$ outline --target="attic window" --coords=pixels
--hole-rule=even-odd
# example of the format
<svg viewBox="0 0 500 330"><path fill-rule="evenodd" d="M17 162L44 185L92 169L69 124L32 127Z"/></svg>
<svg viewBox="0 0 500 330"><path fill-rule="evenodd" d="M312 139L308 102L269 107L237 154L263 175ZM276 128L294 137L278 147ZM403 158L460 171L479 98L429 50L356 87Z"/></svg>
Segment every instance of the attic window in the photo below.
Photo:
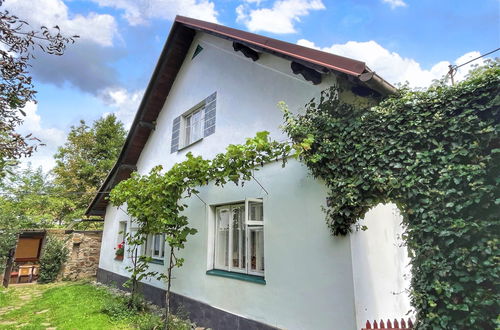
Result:
<svg viewBox="0 0 500 330"><path fill-rule="evenodd" d="M176 117L173 121L171 147L171 153L176 152L214 133L215 133L216 115L216 93L214 93L180 116Z"/></svg>
<svg viewBox="0 0 500 330"><path fill-rule="evenodd" d="M204 122L204 118L205 112L204 106L203 106L184 116L185 130L184 134L185 138L185 145L191 144L199 140L203 137L203 133L202 126Z"/></svg>

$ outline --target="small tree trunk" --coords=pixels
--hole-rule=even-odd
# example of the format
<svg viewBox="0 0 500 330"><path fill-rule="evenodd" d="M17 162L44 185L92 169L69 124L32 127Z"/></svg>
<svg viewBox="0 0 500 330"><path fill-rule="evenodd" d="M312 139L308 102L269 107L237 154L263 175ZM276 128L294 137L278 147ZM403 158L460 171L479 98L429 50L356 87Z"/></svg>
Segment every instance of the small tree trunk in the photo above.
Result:
<svg viewBox="0 0 500 330"><path fill-rule="evenodd" d="M136 245L134 248L132 261L133 263L133 276L132 281L131 296L131 300L133 299L135 294L136 294L137 288L137 277L135 273L137 266L138 253L138 249Z"/></svg>
<svg viewBox="0 0 500 330"><path fill-rule="evenodd" d="M138 283L136 271L137 267L138 257L138 249L137 245L135 245L132 251L132 255L131 259L133 267L133 269L131 277L132 284L130 288L131 292L129 293L131 293L128 300L128 305L129 307L133 307L135 295L137 294L138 288Z"/></svg>
<svg viewBox="0 0 500 330"><path fill-rule="evenodd" d="M3 286L6 288L8 287L12 270L14 263L14 258L16 250L19 237L19 234L16 234L16 238L14 246L9 250L8 257L6 263L4 274L3 282Z"/></svg>
<svg viewBox="0 0 500 330"><path fill-rule="evenodd" d="M170 305L170 298L171 280L171 276L172 270L174 266L174 248L170 246L169 266L167 270L167 286L166 297L165 318L164 329L167 330L169 329L169 325Z"/></svg>

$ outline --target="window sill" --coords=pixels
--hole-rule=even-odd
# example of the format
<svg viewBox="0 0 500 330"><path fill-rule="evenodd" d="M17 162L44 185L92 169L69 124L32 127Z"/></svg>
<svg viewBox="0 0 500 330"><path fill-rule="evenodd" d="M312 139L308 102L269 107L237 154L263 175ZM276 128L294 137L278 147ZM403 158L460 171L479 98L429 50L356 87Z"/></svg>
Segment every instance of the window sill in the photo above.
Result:
<svg viewBox="0 0 500 330"><path fill-rule="evenodd" d="M147 262L149 263L161 265L164 265L164 260L158 259L153 259Z"/></svg>
<svg viewBox="0 0 500 330"><path fill-rule="evenodd" d="M264 277L259 276L240 273L234 272L225 271L225 270L212 269L207 271L206 274L209 275L217 276L235 279L265 285L266 283Z"/></svg>
<svg viewBox="0 0 500 330"><path fill-rule="evenodd" d="M189 148L194 145L202 141L204 139L202 138L199 139L191 143L181 147L176 151L179 152Z"/></svg>

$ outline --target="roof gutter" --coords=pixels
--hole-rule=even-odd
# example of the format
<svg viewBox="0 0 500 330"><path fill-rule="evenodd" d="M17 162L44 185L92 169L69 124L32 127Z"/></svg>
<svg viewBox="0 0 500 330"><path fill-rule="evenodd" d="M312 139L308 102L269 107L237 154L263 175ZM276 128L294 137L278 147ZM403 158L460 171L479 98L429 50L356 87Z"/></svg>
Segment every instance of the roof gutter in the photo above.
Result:
<svg viewBox="0 0 500 330"><path fill-rule="evenodd" d="M359 76L358 78L365 84L370 88L385 96L394 94L397 92L397 88L396 88L373 71L366 67L366 71Z"/></svg>

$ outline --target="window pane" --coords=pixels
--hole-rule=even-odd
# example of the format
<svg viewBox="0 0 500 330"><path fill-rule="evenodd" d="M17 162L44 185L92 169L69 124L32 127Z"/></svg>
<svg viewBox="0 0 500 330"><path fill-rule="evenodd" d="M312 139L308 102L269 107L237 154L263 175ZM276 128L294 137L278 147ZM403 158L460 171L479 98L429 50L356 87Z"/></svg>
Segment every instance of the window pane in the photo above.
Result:
<svg viewBox="0 0 500 330"><path fill-rule="evenodd" d="M158 257L160 257L161 237L161 235L154 235L154 243L153 252L153 256Z"/></svg>
<svg viewBox="0 0 500 330"><path fill-rule="evenodd" d="M233 224L232 239L232 262L231 266L243 270L246 268L245 259L245 235L244 212L244 205L232 207Z"/></svg>
<svg viewBox="0 0 500 330"><path fill-rule="evenodd" d="M145 253L143 253L147 256L152 256L152 247L151 249L153 242L153 236L151 235L147 235L146 242L144 247Z"/></svg>
<svg viewBox="0 0 500 330"><path fill-rule="evenodd" d="M230 209L218 209L216 216L216 242L215 255L216 259L215 262L216 266L221 267L228 267L229 234Z"/></svg>
<svg viewBox="0 0 500 330"><path fill-rule="evenodd" d="M127 226L127 223L125 222L120 222L119 225L118 242L117 242L118 244L123 243L125 242Z"/></svg>
<svg viewBox="0 0 500 330"><path fill-rule="evenodd" d="M250 255L250 271L255 272L264 273L264 244L263 227L249 227L249 235L250 243L249 241Z"/></svg>
<svg viewBox="0 0 500 330"><path fill-rule="evenodd" d="M203 109L202 109L198 111L194 113L193 113L192 117L191 132L191 142L194 142L202 138L202 126L203 113L204 113Z"/></svg>
<svg viewBox="0 0 500 330"><path fill-rule="evenodd" d="M164 257L165 247L165 234L158 235L160 236L161 247L160 245L160 252L159 257L162 258Z"/></svg>
<svg viewBox="0 0 500 330"><path fill-rule="evenodd" d="M249 221L263 221L263 204L260 202L249 202Z"/></svg>
<svg viewBox="0 0 500 330"><path fill-rule="evenodd" d="M190 115L185 118L185 130L186 128L185 135L185 143L186 145L190 144L192 140L191 139L191 115Z"/></svg>

